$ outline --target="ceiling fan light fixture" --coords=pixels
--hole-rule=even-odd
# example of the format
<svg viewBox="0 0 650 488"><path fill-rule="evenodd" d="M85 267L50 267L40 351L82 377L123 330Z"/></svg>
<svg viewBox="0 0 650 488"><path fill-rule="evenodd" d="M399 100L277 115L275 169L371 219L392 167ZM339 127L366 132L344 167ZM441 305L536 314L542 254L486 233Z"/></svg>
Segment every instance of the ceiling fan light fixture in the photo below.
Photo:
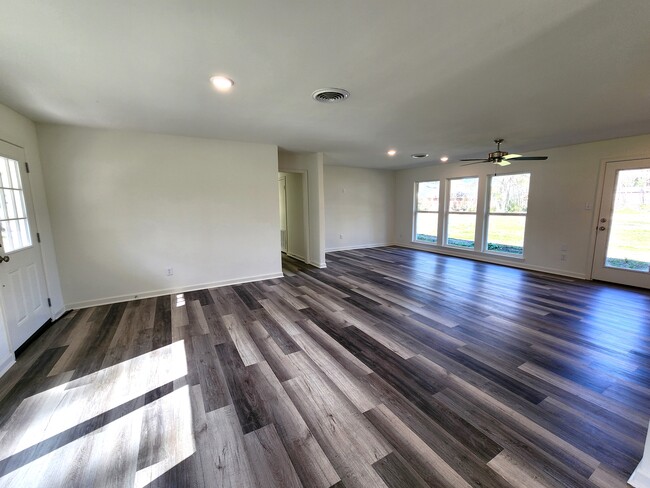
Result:
<svg viewBox="0 0 650 488"><path fill-rule="evenodd" d="M497 146L497 151L489 152L487 158L483 159L477 159L475 158L459 160L468 163L461 166L465 166L482 163L490 163L501 166L506 166L511 164L511 161L540 161L547 160L549 156L524 156L517 154L510 154L506 151L501 151L501 144L505 141L502 139L495 139L494 141Z"/></svg>

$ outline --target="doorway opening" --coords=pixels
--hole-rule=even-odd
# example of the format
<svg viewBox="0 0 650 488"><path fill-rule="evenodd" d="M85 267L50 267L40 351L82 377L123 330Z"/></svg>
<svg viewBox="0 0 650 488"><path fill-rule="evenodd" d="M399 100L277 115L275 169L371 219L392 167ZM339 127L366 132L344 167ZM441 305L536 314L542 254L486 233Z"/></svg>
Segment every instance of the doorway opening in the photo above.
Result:
<svg viewBox="0 0 650 488"><path fill-rule="evenodd" d="M281 249L283 253L306 263L309 263L309 220L307 174L302 172L278 172L278 181L280 222L280 235Z"/></svg>

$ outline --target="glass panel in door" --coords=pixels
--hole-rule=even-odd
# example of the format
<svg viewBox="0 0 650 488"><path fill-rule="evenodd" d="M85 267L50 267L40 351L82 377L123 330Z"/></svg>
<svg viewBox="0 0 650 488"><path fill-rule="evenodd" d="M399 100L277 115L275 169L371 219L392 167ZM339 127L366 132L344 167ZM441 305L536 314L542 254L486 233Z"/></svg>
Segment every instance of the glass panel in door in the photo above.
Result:
<svg viewBox="0 0 650 488"><path fill-rule="evenodd" d="M614 201L610 223L610 228L605 263L605 267L644 272L650 271L650 168L618 170L616 181Z"/></svg>

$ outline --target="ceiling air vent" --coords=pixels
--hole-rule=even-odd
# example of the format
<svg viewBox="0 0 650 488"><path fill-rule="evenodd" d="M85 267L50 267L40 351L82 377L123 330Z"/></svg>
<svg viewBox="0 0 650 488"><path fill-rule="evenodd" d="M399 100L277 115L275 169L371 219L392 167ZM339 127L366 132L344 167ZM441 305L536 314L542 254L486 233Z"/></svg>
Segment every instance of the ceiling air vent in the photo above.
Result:
<svg viewBox="0 0 650 488"><path fill-rule="evenodd" d="M349 97L349 92L343 89L337 88L328 88L324 89L317 90L312 94L312 98L317 101L323 103L333 103L342 101Z"/></svg>
<svg viewBox="0 0 650 488"><path fill-rule="evenodd" d="M410 156L414 159L421 159L426 158L430 155L426 153L415 153L417 154L413 154Z"/></svg>

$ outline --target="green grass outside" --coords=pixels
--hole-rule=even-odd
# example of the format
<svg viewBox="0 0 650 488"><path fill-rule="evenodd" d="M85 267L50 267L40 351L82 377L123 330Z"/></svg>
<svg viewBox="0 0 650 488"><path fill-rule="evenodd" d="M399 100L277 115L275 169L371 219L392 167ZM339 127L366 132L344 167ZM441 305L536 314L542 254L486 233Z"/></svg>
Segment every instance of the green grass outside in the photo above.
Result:
<svg viewBox="0 0 650 488"><path fill-rule="evenodd" d="M608 266L630 269L647 269L650 264L650 206L647 205L638 210L624 209L616 212L609 243L607 263ZM488 244L487 249L491 251L523 255L523 227L526 217L507 217L499 219L492 217L493 227L489 229ZM468 248L474 248L474 225L457 222L453 229L454 238L448 240L448 244ZM418 233L415 240L434 243L438 241L436 237Z"/></svg>
<svg viewBox="0 0 650 488"><path fill-rule="evenodd" d="M650 206L646 205L637 210L627 209L623 209L616 211L615 218L613 219L608 248L608 259L635 261L646 263L650 262Z"/></svg>

